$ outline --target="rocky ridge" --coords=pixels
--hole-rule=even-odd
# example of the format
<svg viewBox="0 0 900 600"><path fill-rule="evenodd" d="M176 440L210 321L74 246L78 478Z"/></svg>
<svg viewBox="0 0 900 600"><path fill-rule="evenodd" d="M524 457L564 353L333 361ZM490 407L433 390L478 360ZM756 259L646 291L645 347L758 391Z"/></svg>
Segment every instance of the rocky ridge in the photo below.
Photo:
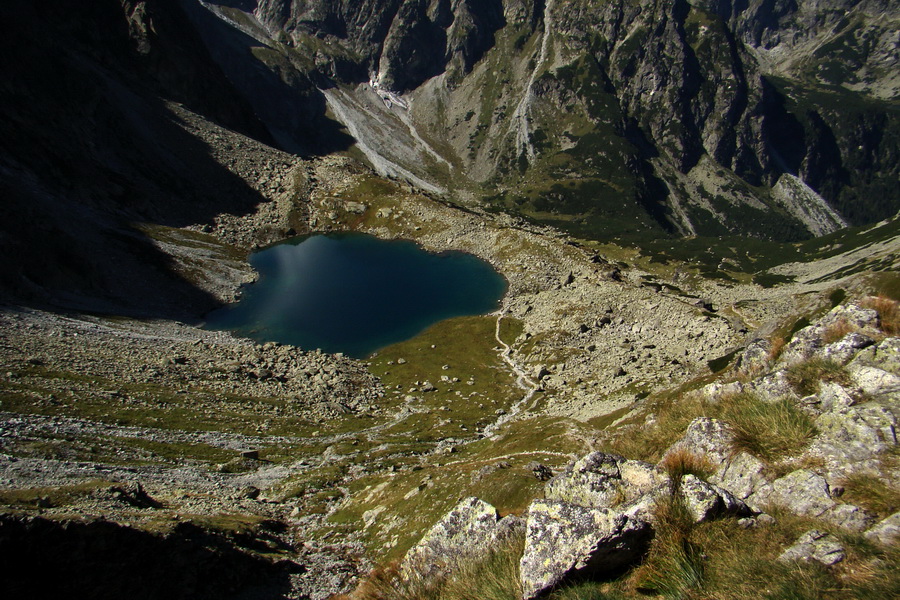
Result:
<svg viewBox="0 0 900 600"><path fill-rule="evenodd" d="M701 416L690 423L682 438L669 447L658 465L594 451L567 465L546 484L542 499L533 500L518 527L525 540L520 572L522 597L528 600L542 596L566 581L618 573L623 566L636 564L645 551L662 504L679 501L695 523L722 518L740 519L744 527L768 527L775 521L767 512L783 510L814 519L832 530L859 533L877 543L890 546L900 541L899 512L882 518L842 497L853 476L883 478L888 482L898 481L897 465L890 460L897 447L897 424L900 395L900 338L886 336L879 330L878 313L852 305L841 306L798 333L775 361L758 342L747 347L735 369L751 376L725 385L715 382L693 393L712 405L751 390L765 403L789 401L814 420L815 432L800 451L781 460L783 475L773 475L773 465L742 449L729 423ZM426 547L433 563L451 566L492 545L503 520L475 518L494 509L475 499L463 501L406 556L407 565L419 560ZM814 561L829 567L847 558L841 541L830 533L811 529L780 555L778 561ZM794 387L777 384L788 367L817 360L835 361L849 376L840 383L812 380L812 394L798 393ZM702 477L672 469L687 462L708 465ZM460 532L454 536L440 536L448 527ZM832 335L839 324L840 336Z"/></svg>

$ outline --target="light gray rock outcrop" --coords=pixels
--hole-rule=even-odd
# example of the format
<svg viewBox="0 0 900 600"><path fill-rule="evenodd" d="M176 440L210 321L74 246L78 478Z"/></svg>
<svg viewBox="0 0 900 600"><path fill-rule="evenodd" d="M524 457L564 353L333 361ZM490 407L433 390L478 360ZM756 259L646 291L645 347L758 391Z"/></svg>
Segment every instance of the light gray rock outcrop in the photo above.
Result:
<svg viewBox="0 0 900 600"><path fill-rule="evenodd" d="M760 510L763 502L771 493L772 485L766 475L766 466L761 460L746 452L739 452L728 458L709 479L710 482L729 491L738 498L745 501L753 510Z"/></svg>
<svg viewBox="0 0 900 600"><path fill-rule="evenodd" d="M528 512L525 550L520 564L523 599L530 600L538 597L566 578L614 572L638 559L652 536L650 525L642 520L631 518L612 509L593 509L554 500L539 500L532 503Z"/></svg>
<svg viewBox="0 0 900 600"><path fill-rule="evenodd" d="M847 473L872 466L864 464L897 445L897 420L892 412L877 402L870 402L864 404L824 413L817 418L815 424L819 434L807 450L808 454L822 457L831 471Z"/></svg>
<svg viewBox="0 0 900 600"><path fill-rule="evenodd" d="M599 452L593 452L572 463L547 483L545 490L545 498L591 508L608 508L617 507L624 508L637 501L648 499L668 487L669 479L663 470L651 464L640 461L625 459L616 455Z"/></svg>
<svg viewBox="0 0 900 600"><path fill-rule="evenodd" d="M697 523L708 521L723 515L746 517L753 513L745 503L726 490L702 480L691 474L687 474L681 480L679 490L685 504Z"/></svg>
<svg viewBox="0 0 900 600"><path fill-rule="evenodd" d="M895 544L900 542L900 511L890 516L879 522L864 533L865 537L869 540L886 546Z"/></svg>
<svg viewBox="0 0 900 600"><path fill-rule="evenodd" d="M778 561L782 562L801 561L815 561L827 566L833 565L847 558L844 548L836 537L828 533L817 530L810 530L798 538L797 542L778 557Z"/></svg>
<svg viewBox="0 0 900 600"><path fill-rule="evenodd" d="M754 393L764 400L771 401L775 401L785 398L799 399L799 397L791 385L788 378L786 369L780 369L756 379L744 386L745 390Z"/></svg>
<svg viewBox="0 0 900 600"><path fill-rule="evenodd" d="M510 523L501 529L497 511L493 506L475 497L471 497L463 500L437 523L407 554L400 567L405 574L416 573L417 576L432 576L448 570L461 557L486 551L497 538L501 531L508 531Z"/></svg>
<svg viewBox="0 0 900 600"><path fill-rule="evenodd" d="M814 353L815 357L841 364L845 364L856 356L860 350L871 346L875 343L873 339L860 333L849 333L841 339L833 343L827 345L821 348Z"/></svg>
<svg viewBox="0 0 900 600"><path fill-rule="evenodd" d="M699 417L689 424L682 439L671 446L666 454L678 451L686 451L701 456L706 456L714 464L723 463L730 455L732 451L734 436L730 427L723 421L706 417Z"/></svg>
<svg viewBox="0 0 900 600"><path fill-rule="evenodd" d="M735 362L734 368L739 372L747 374L756 373L766 370L771 365L771 355L772 345L770 341L766 339L758 339L749 343L743 351L738 356Z"/></svg>
<svg viewBox="0 0 900 600"><path fill-rule="evenodd" d="M769 500L788 507L797 514L813 517L819 517L836 504L830 494L830 488L825 478L812 471L805 469L800 469L773 481L773 489Z"/></svg>

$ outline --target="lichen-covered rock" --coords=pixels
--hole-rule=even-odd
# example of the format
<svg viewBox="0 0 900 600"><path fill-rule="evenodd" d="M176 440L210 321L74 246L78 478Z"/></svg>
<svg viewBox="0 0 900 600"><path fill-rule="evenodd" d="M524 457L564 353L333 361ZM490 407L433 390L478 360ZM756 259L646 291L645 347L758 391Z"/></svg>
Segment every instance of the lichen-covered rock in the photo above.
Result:
<svg viewBox="0 0 900 600"><path fill-rule="evenodd" d="M844 548L836 537L828 533L817 530L810 530L798 538L797 542L778 557L778 561L782 562L801 561L815 561L827 566L831 566L845 559L846 555Z"/></svg>
<svg viewBox="0 0 900 600"><path fill-rule="evenodd" d="M708 402L715 404L722 400L722 398L743 392L744 388L742 382L734 382L724 383L714 382L709 384L697 391Z"/></svg>
<svg viewBox="0 0 900 600"><path fill-rule="evenodd" d="M766 476L766 466L762 461L746 452L739 452L726 460L718 470L709 478L710 482L727 490L740 499L749 502L753 508L757 507L749 498L763 490L770 491L771 484Z"/></svg>
<svg viewBox="0 0 900 600"><path fill-rule="evenodd" d="M734 438L732 430L725 422L715 419L704 417L700 417L691 422L687 428L683 437L669 448L666 455L678 451L687 451L700 456L705 456L715 464L723 463L731 455Z"/></svg>
<svg viewBox="0 0 900 600"><path fill-rule="evenodd" d="M475 497L471 497L463 500L446 515L409 551L404 559L401 567L405 574L414 572L418 575L433 575L445 571L461 556L469 555L486 550L498 536L498 513L493 506Z"/></svg>
<svg viewBox="0 0 900 600"><path fill-rule="evenodd" d="M646 522L628 517L612 509L594 509L552 500L535 500L528 510L525 547L520 566L523 599L528 600L535 599L567 578L613 572L639 558L644 551L651 536L651 527Z"/></svg>
<svg viewBox="0 0 900 600"><path fill-rule="evenodd" d="M726 490L701 480L692 474L686 474L681 481L679 491L688 509L694 517L695 522L699 523L707 521L723 515L744 516L749 516L751 512L747 505Z"/></svg>
<svg viewBox="0 0 900 600"><path fill-rule="evenodd" d="M879 318L878 314L875 310L863 308L854 304L842 304L834 308L827 314L818 321L818 325L824 328L841 323L845 323L850 326L859 329L866 329L875 330L879 325Z"/></svg>
<svg viewBox="0 0 900 600"><path fill-rule="evenodd" d="M739 354L735 362L734 368L739 372L747 374L760 372L768 368L771 363L771 357L772 345L770 341L766 339L757 339L748 344L744 351Z"/></svg>
<svg viewBox="0 0 900 600"><path fill-rule="evenodd" d="M860 533L871 527L877 520L876 516L871 512L857 506L850 504L837 504L824 512L820 518L828 522L847 530Z"/></svg>
<svg viewBox="0 0 900 600"><path fill-rule="evenodd" d="M786 370L781 369L754 380L745 386L747 390L758 395L762 400L776 401L783 398L790 398L797 399L798 396L791 385L788 379Z"/></svg>
<svg viewBox="0 0 900 600"><path fill-rule="evenodd" d="M832 382L821 382L817 396L819 400L819 409L824 412L846 408L854 405L857 401L849 392L846 388L839 384Z"/></svg>
<svg viewBox="0 0 900 600"><path fill-rule="evenodd" d="M893 374L900 375L900 338L896 337L890 337L884 339L874 347L870 347L858 354L853 363L868 365L876 367Z"/></svg>
<svg viewBox="0 0 900 600"><path fill-rule="evenodd" d="M872 345L875 343L873 339L860 333L850 333L838 341L827 345L821 348L814 353L814 357L832 361L839 364L845 364L855 357L859 351Z"/></svg>
<svg viewBox="0 0 900 600"><path fill-rule="evenodd" d="M817 325L810 325L796 332L789 343L785 346L778 358L778 364L784 367L790 366L806 360L810 358L824 345L823 341L824 327Z"/></svg>
<svg viewBox="0 0 900 600"><path fill-rule="evenodd" d="M853 379L855 384L863 391L868 394L874 396L886 396L892 398L900 398L900 376L876 367L863 364L857 364L852 361L848 367L848 371Z"/></svg>
<svg viewBox="0 0 900 600"><path fill-rule="evenodd" d="M668 485L669 480L665 472L655 466L645 462L625 459L619 456L600 452L593 452L572 463L547 483L544 493L547 500L556 500L585 507L604 508L625 505Z"/></svg>
<svg viewBox="0 0 900 600"><path fill-rule="evenodd" d="M831 471L848 472L866 467L862 462L872 459L897 445L896 418L892 412L877 402L870 402L865 404L825 413L819 416L815 423L819 434L807 450L808 454L823 457Z"/></svg>
<svg viewBox="0 0 900 600"><path fill-rule="evenodd" d="M881 521L865 532L865 537L869 540L886 546L895 544L900 542L900 512L897 512Z"/></svg>
<svg viewBox="0 0 900 600"><path fill-rule="evenodd" d="M774 481L772 494L770 500L787 507L796 514L813 517L819 517L836 504L830 495L830 488L825 478L807 469L800 469Z"/></svg>

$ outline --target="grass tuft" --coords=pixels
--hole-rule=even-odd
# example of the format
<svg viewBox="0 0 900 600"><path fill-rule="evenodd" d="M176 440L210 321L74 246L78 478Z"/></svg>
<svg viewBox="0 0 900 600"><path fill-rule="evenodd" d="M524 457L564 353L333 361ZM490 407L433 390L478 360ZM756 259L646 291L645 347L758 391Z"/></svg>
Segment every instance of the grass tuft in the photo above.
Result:
<svg viewBox="0 0 900 600"><path fill-rule="evenodd" d="M839 319L834 323L827 327L823 333L822 337L824 344L830 344L839 341L857 329L844 319Z"/></svg>
<svg viewBox="0 0 900 600"><path fill-rule="evenodd" d="M677 599L690 597L692 591L702 589L704 578L703 551L691 540L694 523L692 516L680 496L673 494L660 501L654 509L654 519L656 535L649 552L643 563L633 572L630 578L633 589L639 594L655 594L666 598Z"/></svg>
<svg viewBox="0 0 900 600"><path fill-rule="evenodd" d="M877 472L861 472L847 476L838 482L845 490L843 500L870 510L876 513L881 520L900 510L900 488L885 479Z"/></svg>
<svg viewBox="0 0 900 600"><path fill-rule="evenodd" d="M735 450L744 450L768 462L795 455L802 451L816 433L812 419L790 401L786 399L774 402L766 402L751 394L738 394L722 401L722 417L731 425L735 435Z"/></svg>
<svg viewBox="0 0 900 600"><path fill-rule="evenodd" d="M769 357L770 361L774 362L781 354L787 342L784 336L780 336L776 335L771 338L770 341Z"/></svg>
<svg viewBox="0 0 900 600"><path fill-rule="evenodd" d="M874 309L879 315L881 327L882 331L889 335L895 335L900 334L900 302L883 295L868 297L861 304L864 308Z"/></svg>
<svg viewBox="0 0 900 600"><path fill-rule="evenodd" d="M701 479L705 480L715 472L715 468L706 456L699 455L684 448L678 448L678 449L665 455L659 465L669 474L677 487L684 475L691 474Z"/></svg>
<svg viewBox="0 0 900 600"><path fill-rule="evenodd" d="M788 367L786 375L787 379L792 388L801 396L808 396L818 392L820 382L830 382L845 386L851 385L852 380L842 365L834 361L817 358L813 358Z"/></svg>

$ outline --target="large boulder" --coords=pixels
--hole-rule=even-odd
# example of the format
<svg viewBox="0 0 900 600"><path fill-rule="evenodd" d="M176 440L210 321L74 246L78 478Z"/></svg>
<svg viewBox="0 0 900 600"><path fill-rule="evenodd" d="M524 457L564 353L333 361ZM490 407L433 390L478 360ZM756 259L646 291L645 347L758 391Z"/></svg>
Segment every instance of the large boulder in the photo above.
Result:
<svg viewBox="0 0 900 600"><path fill-rule="evenodd" d="M700 417L692 421L687 428L683 437L667 450L666 455L677 452L685 451L708 459L715 465L724 463L731 454L734 440L734 435L730 427L723 421L706 417Z"/></svg>
<svg viewBox="0 0 900 600"><path fill-rule="evenodd" d="M851 531L861 532L870 527L875 521L874 514L851 504L839 503L832 498L830 486L824 477L810 470L800 469L773 481L771 493L764 498L758 498L759 503L770 502L784 506L796 514L809 517L819 518Z"/></svg>
<svg viewBox="0 0 900 600"><path fill-rule="evenodd" d="M647 522L629 517L615 510L590 508L553 500L535 500L529 508L527 519L525 547L520 566L523 599L530 600L538 597L566 579L584 576L594 576L613 573L637 560L645 550L652 535L651 527Z"/></svg>
<svg viewBox="0 0 900 600"><path fill-rule="evenodd" d="M850 333L841 339L833 343L827 345L817 350L813 355L817 358L832 361L839 364L845 364L852 359L863 349L873 345L875 343L873 339L860 333Z"/></svg>
<svg viewBox="0 0 900 600"><path fill-rule="evenodd" d="M752 374L764 371L771 365L772 345L770 341L766 339L756 339L749 343L743 351L737 357L734 367L736 371L746 374Z"/></svg>
<svg viewBox="0 0 900 600"><path fill-rule="evenodd" d="M878 468L874 461L877 456L897 446L897 421L893 413L879 403L871 402L861 405L853 406L824 413L816 419L816 428L820 432L806 452L824 459L829 471L845 474L862 469Z"/></svg>
<svg viewBox="0 0 900 600"><path fill-rule="evenodd" d="M514 529L511 525L500 520L495 507L475 497L471 497L463 500L446 515L408 552L401 565L402 571L407 575L414 573L418 576L433 576L449 570L462 557L484 552L506 531Z"/></svg>
<svg viewBox="0 0 900 600"><path fill-rule="evenodd" d="M709 479L710 482L727 490L740 499L745 501L753 508L758 509L760 502L754 500L754 498L767 496L771 489L771 483L766 475L767 467L761 460L746 452L738 452L727 459Z"/></svg>
<svg viewBox="0 0 900 600"><path fill-rule="evenodd" d="M805 469L799 469L773 481L773 490L769 500L787 507L796 514L812 517L819 517L836 504L830 494L830 488L825 478L812 471Z"/></svg>

